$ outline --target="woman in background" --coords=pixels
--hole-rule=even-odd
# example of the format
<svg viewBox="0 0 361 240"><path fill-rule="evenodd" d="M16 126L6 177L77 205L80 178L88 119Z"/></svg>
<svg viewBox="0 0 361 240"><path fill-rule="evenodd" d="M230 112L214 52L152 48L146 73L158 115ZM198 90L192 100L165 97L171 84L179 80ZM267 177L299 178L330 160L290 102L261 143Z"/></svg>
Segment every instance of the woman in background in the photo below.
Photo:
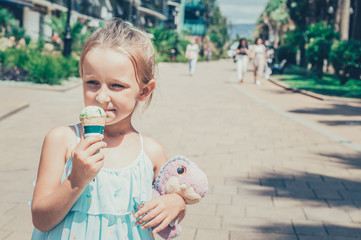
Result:
<svg viewBox="0 0 361 240"><path fill-rule="evenodd" d="M247 68L249 59L249 53L247 41L245 38L241 38L243 39L240 39L239 44L236 50L237 56L237 71L238 81L243 84L243 80L246 72L247 72Z"/></svg>
<svg viewBox="0 0 361 240"><path fill-rule="evenodd" d="M252 49L252 55L254 67L254 78L255 84L259 85L261 84L260 79L261 79L264 72L265 65L266 61L266 47L264 46L262 38L257 38L255 42L255 44Z"/></svg>

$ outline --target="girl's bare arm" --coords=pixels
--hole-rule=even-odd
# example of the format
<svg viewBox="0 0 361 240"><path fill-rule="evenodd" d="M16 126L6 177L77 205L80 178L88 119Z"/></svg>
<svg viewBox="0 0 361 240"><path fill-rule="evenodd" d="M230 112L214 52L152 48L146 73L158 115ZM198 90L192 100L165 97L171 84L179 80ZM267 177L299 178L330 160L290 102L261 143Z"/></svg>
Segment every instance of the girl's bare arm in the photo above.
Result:
<svg viewBox="0 0 361 240"><path fill-rule="evenodd" d="M147 228L152 227L158 224L161 224L155 228L152 232L155 234L164 229L171 221L177 217L182 220L185 214L186 205L182 197L175 193L171 194L166 194L159 197L151 200L144 204L135 215L136 219L146 213L148 213L136 222L140 224L146 223L141 228ZM167 162L167 158L164 151L163 147L157 142L151 139L147 138L145 140L145 149L148 155L152 161L154 168L154 177L156 178L162 166Z"/></svg>
<svg viewBox="0 0 361 240"><path fill-rule="evenodd" d="M69 138L67 134L68 127L58 127L51 130L47 135L44 140L38 172L37 181L34 192L31 210L32 210L33 225L39 230L45 232L50 230L62 221L81 194L85 187L89 181L89 173L80 178L78 167L74 172L74 162L72 173L61 184L61 178L64 170L65 160L67 153L67 142L69 142ZM103 146L104 142L97 142L101 139L98 137L94 137L85 140L78 144L76 148L72 153L73 161L79 165L78 161L83 161L83 170L93 170L93 175L102 163L100 160L102 156L95 156L89 157L92 151L95 151Z"/></svg>

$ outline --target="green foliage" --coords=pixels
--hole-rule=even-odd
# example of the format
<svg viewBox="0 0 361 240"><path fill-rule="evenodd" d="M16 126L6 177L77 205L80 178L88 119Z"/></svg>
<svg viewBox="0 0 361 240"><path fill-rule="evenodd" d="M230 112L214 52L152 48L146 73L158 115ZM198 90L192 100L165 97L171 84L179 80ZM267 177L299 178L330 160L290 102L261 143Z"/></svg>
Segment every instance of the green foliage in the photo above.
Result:
<svg viewBox="0 0 361 240"><path fill-rule="evenodd" d="M333 41L335 39L339 39L340 34L334 31L333 27L325 22L323 21L320 22L315 24L311 24L307 29L307 31L306 35L308 39L317 38L321 38L329 41Z"/></svg>
<svg viewBox="0 0 361 240"><path fill-rule="evenodd" d="M8 68L13 67L25 68L28 62L29 58L27 51L25 49L21 49L9 48L2 52L1 51L0 60L3 66Z"/></svg>
<svg viewBox="0 0 361 240"><path fill-rule="evenodd" d="M293 71L293 67L288 67L285 71L286 73L282 75L273 75L273 77L277 79L285 82L293 88L295 88L330 96L348 97L355 98L361 98L361 81L354 79L350 79L346 84L342 85L339 84L339 80L336 76L330 75L326 75L321 79L302 73L302 70L300 69L295 72Z"/></svg>
<svg viewBox="0 0 361 240"><path fill-rule="evenodd" d="M19 25L13 14L6 9L7 8L4 8L0 9L0 27L4 28L5 30L5 36L8 37L12 36L15 37L16 42L22 38L24 38L27 44L28 44L31 40L29 36L25 34L25 29L19 26Z"/></svg>
<svg viewBox="0 0 361 240"><path fill-rule="evenodd" d="M328 59L332 42L333 40L338 38L339 34L334 32L333 28L328 24L325 28L326 22L320 22L316 24L311 24L308 28L306 35L307 39L309 43L306 46L306 52L308 60L312 65L312 68L316 73L319 78L321 78L323 74L323 64L324 60Z"/></svg>
<svg viewBox="0 0 361 240"><path fill-rule="evenodd" d="M91 29L84 32L82 31L84 27L86 27L87 22L83 23L79 21L78 21L71 25L70 28L72 39L72 50L80 52L86 40L91 34L94 29ZM46 24L51 27L54 32L58 34L58 35L63 41L65 34L65 30L67 19L67 13L63 12L59 18L55 16L51 16L51 22ZM60 46L55 43L53 43L59 50Z"/></svg>
<svg viewBox="0 0 361 240"><path fill-rule="evenodd" d="M28 80L35 83L40 83L53 85L54 84L61 84L61 81L70 76L77 75L77 61L70 57L66 58L61 55L57 56L41 54L35 52L31 52L31 57L29 63L26 68L29 72Z"/></svg>
<svg viewBox="0 0 361 240"><path fill-rule="evenodd" d="M8 25L16 25L16 21L15 18L11 12L10 12L5 8L1 8L0 11L0 23L2 27L6 27Z"/></svg>
<svg viewBox="0 0 361 240"><path fill-rule="evenodd" d="M258 23L262 23L263 21L262 17L267 16L274 22L285 23L288 21L289 17L288 11L286 9L286 0L270 0L267 4L265 8L261 14L259 20L258 18Z"/></svg>
<svg viewBox="0 0 361 240"><path fill-rule="evenodd" d="M285 45L292 45L296 47L299 47L304 46L304 45L306 41L306 36L304 32L300 29L296 28L295 30L289 31L284 34L281 38Z"/></svg>
<svg viewBox="0 0 361 240"><path fill-rule="evenodd" d="M164 28L159 28L153 27L155 28L149 28L148 31L152 34L153 34L152 42L156 52L156 56L157 62L159 62L166 61L166 62L171 60L170 57L172 53L172 50L177 49L177 60L179 55L185 55L186 47L189 42L184 36L177 33L173 30L171 30Z"/></svg>
<svg viewBox="0 0 361 240"><path fill-rule="evenodd" d="M215 55L212 55L219 57L223 55L225 51L223 47L228 41L229 39L227 20L222 14L216 0L204 0L203 3L205 7L205 14L204 18L207 26L207 30L206 35L208 35L213 43L215 44L216 48Z"/></svg>
<svg viewBox="0 0 361 240"><path fill-rule="evenodd" d="M10 48L0 53L0 59L2 66L7 68L16 67L27 70L28 72L27 80L36 83L56 84L60 84L62 80L71 76L78 76L78 61L70 57L66 58L61 55L57 56L53 55L42 54L35 49L20 49Z"/></svg>
<svg viewBox="0 0 361 240"><path fill-rule="evenodd" d="M306 47L306 52L308 59L308 61L312 64L312 68L315 72L319 78L322 78L323 72L323 64L325 59L327 59L329 54L331 43L325 39L321 38L315 38L314 40L309 43Z"/></svg>
<svg viewBox="0 0 361 240"><path fill-rule="evenodd" d="M297 50L295 46L293 45L283 45L277 49L276 50L277 58L281 61L284 59L288 60L287 61L287 63L294 64L296 63L296 58Z"/></svg>
<svg viewBox="0 0 361 240"><path fill-rule="evenodd" d="M296 26L301 27L306 25L306 16L308 16L309 6L309 0L287 0L287 3L286 3L288 10L289 15L291 19L295 22Z"/></svg>
<svg viewBox="0 0 361 240"><path fill-rule="evenodd" d="M333 44L331 48L331 52L329 58L336 72L336 73L340 80L340 84L345 84L351 77L359 79L361 72L361 41L356 41L352 39L348 41L337 41Z"/></svg>

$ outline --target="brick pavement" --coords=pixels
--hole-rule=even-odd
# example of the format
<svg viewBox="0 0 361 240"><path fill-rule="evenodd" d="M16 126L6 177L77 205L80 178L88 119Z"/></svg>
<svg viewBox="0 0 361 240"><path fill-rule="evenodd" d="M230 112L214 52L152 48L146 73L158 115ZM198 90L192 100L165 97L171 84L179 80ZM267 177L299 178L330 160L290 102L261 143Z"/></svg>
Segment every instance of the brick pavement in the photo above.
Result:
<svg viewBox="0 0 361 240"><path fill-rule="evenodd" d="M219 240L288 239L335 239L350 240L361 238L361 161L361 154L318 130L322 129L360 144L360 134L352 134L360 131L360 126L333 125L326 121L356 121L359 115L359 103L336 103L322 102L297 94L288 93L269 83L257 87L252 84L249 72L246 83L240 86L234 83L235 65L229 61L198 63L195 76L188 77L185 64L159 64L160 81L154 102L145 113L136 115L135 124L140 131L157 139L164 144L168 157L183 153L199 164L208 175L210 185L209 194L201 203L188 207L188 212L183 224L183 233L179 239L192 240L215 239ZM32 194L32 182L36 174L40 148L44 135L51 127L61 124L74 124L82 107L81 91L80 87L64 92L54 92L31 89L18 89L0 86L0 98L22 102L27 100L31 106L0 121L0 148L2 155L0 162L0 239L29 239L32 229L30 210L27 203ZM284 113L290 113L301 120L297 121ZM347 115L342 107L353 111ZM315 124L316 128L310 128L307 122Z"/></svg>

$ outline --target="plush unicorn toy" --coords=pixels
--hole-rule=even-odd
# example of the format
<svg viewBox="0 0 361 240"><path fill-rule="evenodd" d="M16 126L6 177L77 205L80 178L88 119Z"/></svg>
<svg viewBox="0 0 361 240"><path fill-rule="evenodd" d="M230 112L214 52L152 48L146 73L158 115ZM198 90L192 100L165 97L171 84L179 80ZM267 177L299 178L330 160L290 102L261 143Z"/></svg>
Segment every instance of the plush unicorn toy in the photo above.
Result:
<svg viewBox="0 0 361 240"><path fill-rule="evenodd" d="M189 160L183 156L178 156L168 161L164 166L163 166L158 175L153 186L153 198L157 197L164 194L176 193L181 196L184 200L186 204L193 204L198 202L206 195L208 188L208 182L207 177L203 171L194 163ZM158 233L161 237L167 240L179 236L181 230L181 226L177 224L177 221L173 222L167 227Z"/></svg>

